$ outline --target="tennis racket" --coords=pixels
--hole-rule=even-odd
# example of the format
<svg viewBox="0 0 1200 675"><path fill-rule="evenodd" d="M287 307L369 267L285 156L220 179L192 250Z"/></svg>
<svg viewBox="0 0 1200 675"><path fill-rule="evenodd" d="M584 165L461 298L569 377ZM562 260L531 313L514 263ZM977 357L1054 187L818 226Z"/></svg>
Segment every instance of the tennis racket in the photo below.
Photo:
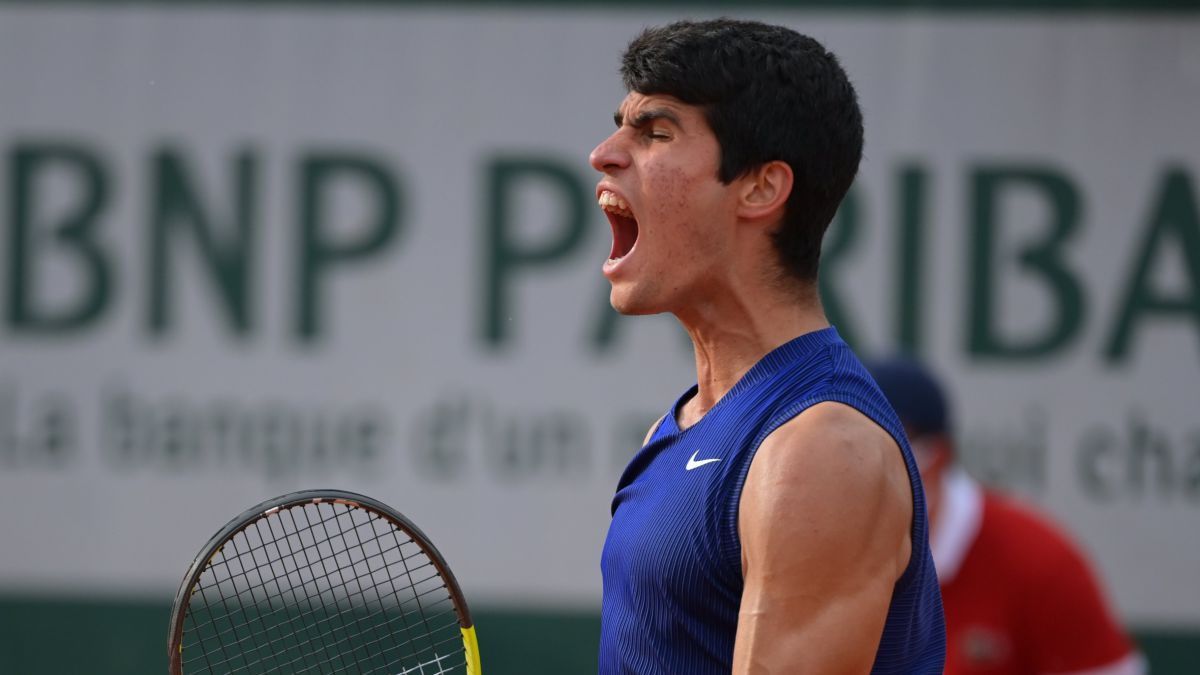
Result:
<svg viewBox="0 0 1200 675"><path fill-rule="evenodd" d="M312 490L288 494L261 503L231 521L209 540L190 567L176 596L170 621L168 651L171 675L218 674L283 674L480 675L479 653L472 620L459 585L439 552L413 523L389 507L364 495L332 490Z"/></svg>

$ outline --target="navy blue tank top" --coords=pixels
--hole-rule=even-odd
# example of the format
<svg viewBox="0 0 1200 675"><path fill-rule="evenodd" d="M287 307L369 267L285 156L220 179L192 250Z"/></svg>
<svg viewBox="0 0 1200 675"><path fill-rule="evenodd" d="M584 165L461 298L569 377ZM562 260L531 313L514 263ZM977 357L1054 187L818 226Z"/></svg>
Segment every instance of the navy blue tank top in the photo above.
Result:
<svg viewBox="0 0 1200 675"><path fill-rule="evenodd" d="M603 595L599 674L604 675L728 675L731 670L736 626L743 587L738 520L740 493L755 452L766 436L814 404L831 400L851 406L887 430L901 447L913 493L912 556L895 588L872 672L881 674L942 673L946 641L941 600L929 546L924 495L915 463L898 418L860 362L832 327L798 337L764 356L696 425L681 431L676 423L679 407L695 393L695 386L679 399L643 448L634 456L620 479L612 505L613 516L602 555Z"/></svg>

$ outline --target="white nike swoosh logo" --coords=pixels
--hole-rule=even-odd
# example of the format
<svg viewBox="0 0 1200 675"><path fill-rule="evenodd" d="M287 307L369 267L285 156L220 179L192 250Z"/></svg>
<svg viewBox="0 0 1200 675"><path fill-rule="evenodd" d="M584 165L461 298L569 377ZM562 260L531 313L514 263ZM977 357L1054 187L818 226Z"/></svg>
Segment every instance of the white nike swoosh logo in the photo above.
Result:
<svg viewBox="0 0 1200 675"><path fill-rule="evenodd" d="M698 451L693 453L686 466L686 470L690 471L701 466L711 463L721 461L721 458L712 458L701 460L697 460Z"/></svg>

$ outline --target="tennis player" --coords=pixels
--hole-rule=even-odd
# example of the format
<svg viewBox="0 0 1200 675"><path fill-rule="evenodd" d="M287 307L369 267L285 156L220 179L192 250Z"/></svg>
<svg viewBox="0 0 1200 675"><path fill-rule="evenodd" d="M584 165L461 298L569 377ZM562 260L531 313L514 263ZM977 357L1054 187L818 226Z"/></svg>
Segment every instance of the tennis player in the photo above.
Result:
<svg viewBox="0 0 1200 675"><path fill-rule="evenodd" d="M946 675L1143 675L1144 661L1111 613L1100 586L1085 556L1059 528L1032 510L974 481L956 461L952 418L941 386L929 371L916 361L898 358L869 364L869 369L897 411L907 431L927 489L931 527L931 545L944 598L948 644Z"/></svg>
<svg viewBox="0 0 1200 675"><path fill-rule="evenodd" d="M628 92L616 113L616 131L591 152L591 163L603 176L596 195L612 226L612 250L602 269L611 284L611 304L623 314L673 313L692 337L698 380L653 428L619 480L602 559L603 603L599 672L603 675L942 673L944 629L920 480L899 420L862 366L824 317L817 290L818 257L823 234L857 172L864 134L856 94L835 57L814 40L782 27L728 19L647 29L628 46L620 69Z"/></svg>

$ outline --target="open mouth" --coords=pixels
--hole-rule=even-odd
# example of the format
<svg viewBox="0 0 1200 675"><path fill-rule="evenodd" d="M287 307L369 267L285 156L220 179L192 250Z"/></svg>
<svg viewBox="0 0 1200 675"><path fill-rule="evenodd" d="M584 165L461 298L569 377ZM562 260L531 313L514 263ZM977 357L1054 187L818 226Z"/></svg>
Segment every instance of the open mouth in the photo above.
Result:
<svg viewBox="0 0 1200 675"><path fill-rule="evenodd" d="M611 224L613 236L612 248L609 257L609 261L615 262L620 260L630 253L636 244L638 233L638 223L626 200L611 192L606 190L599 195L598 202Z"/></svg>

